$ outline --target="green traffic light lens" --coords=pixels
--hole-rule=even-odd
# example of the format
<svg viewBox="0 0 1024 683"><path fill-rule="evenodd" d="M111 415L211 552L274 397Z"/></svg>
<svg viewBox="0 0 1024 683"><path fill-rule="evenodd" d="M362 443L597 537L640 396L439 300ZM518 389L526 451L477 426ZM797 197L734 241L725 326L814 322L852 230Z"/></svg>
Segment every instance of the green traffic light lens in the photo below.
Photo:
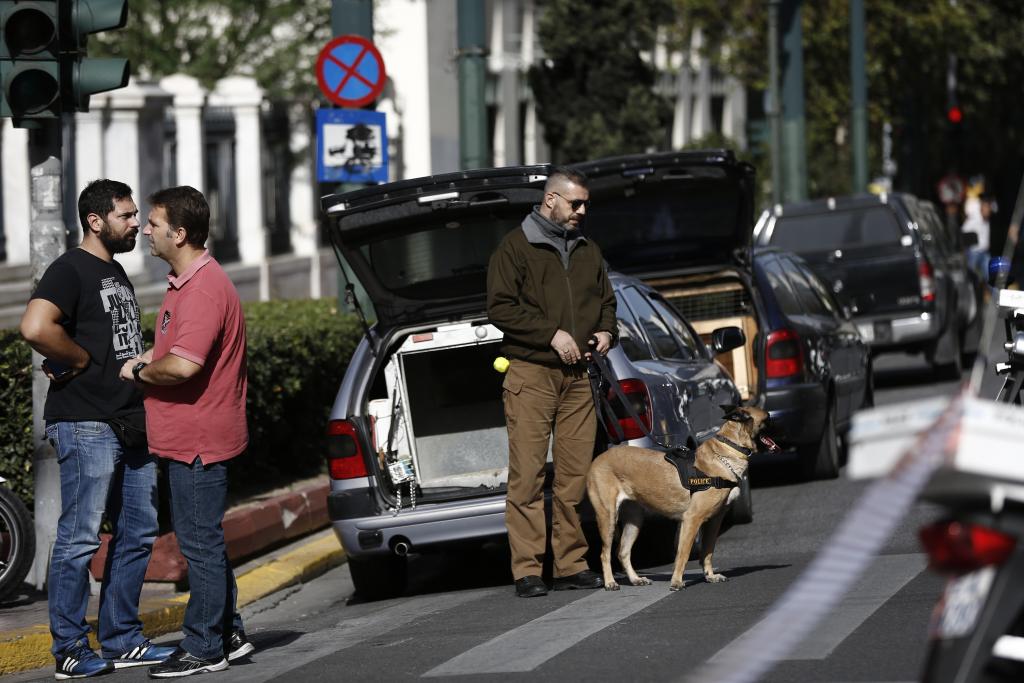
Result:
<svg viewBox="0 0 1024 683"><path fill-rule="evenodd" d="M35 54L49 47L56 36L56 26L53 18L44 12L30 7L17 10L9 16L4 26L4 37L10 53L14 56L21 54L28 55Z"/></svg>
<svg viewBox="0 0 1024 683"><path fill-rule="evenodd" d="M51 107L57 99L59 94L59 85L56 79L50 74L41 70L33 69L20 72L12 78L7 88L7 97L9 105L16 114L37 114Z"/></svg>

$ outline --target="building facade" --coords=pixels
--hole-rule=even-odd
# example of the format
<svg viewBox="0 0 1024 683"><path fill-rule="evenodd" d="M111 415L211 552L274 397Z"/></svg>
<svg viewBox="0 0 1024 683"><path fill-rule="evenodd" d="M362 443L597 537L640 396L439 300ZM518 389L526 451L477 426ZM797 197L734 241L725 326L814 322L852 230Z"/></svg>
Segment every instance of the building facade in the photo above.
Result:
<svg viewBox="0 0 1024 683"><path fill-rule="evenodd" d="M90 112L76 114L66 128L64 156L65 212L69 245L77 244L81 234L74 206L79 191L93 178L110 177L132 185L143 216L149 211L144 198L160 187L187 183L205 192L212 209L210 249L226 267L245 300L337 296L338 265L325 237L318 208L319 195L334 188L316 183L315 133L310 105L269 101L252 78L228 75L208 91L189 76L177 75L154 81L133 80L126 88L92 97ZM384 58L389 82L376 108L386 114L391 181L459 170L459 92L457 58L457 0L378 0L374 11L375 43ZM548 162L549 153L526 80L527 68L544 56L535 34L541 5L536 0L486 0L488 44L486 96L492 166ZM689 52L671 52L661 38L646 56L660 73L659 90L675 102L675 117L666 137L676 149L712 133L724 134L742 148L746 145L747 100L744 88L735 80L718 76L700 53L700 33L696 33ZM30 290L31 191L27 133L5 118L0 134L0 171L3 183L0 216L0 327L17 324ZM143 239L133 252L117 256L136 285L142 307L153 308L164 295L166 264L150 255Z"/></svg>

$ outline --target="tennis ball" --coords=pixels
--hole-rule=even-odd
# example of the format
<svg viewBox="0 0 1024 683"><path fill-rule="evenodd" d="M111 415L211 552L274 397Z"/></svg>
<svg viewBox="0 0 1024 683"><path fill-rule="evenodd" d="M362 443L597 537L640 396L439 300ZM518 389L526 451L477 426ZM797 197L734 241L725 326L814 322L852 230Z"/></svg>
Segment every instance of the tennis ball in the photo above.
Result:
<svg viewBox="0 0 1024 683"><path fill-rule="evenodd" d="M504 357L500 356L493 361L493 367L496 371L500 373L504 373L508 370L510 363L508 359Z"/></svg>

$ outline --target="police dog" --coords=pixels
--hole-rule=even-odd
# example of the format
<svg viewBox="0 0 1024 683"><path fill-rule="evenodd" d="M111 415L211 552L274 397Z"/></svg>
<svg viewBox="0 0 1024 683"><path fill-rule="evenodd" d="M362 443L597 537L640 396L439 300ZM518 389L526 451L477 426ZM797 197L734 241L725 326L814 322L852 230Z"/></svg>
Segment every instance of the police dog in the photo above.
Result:
<svg viewBox="0 0 1024 683"><path fill-rule="evenodd" d="M637 575L631 564L631 551L643 520L643 508L680 522L677 551L669 588L675 592L683 587L683 574L698 530L704 522L712 521L705 528L700 550L700 559L707 583L725 582L726 577L713 571L712 556L726 504L739 495L739 486L691 491L683 487L676 467L665 459L665 452L625 445L612 447L594 460L588 475L588 495L595 511L602 542L601 558L605 590L619 590L611 569L612 543L618 519L623 521L618 557L631 585L651 585L650 579ZM725 421L718 434L700 445L696 451L696 467L709 476L738 482L748 468L748 456L757 450L758 442L769 450L778 451L778 446L761 431L767 427L768 413L755 407L722 406L725 411Z"/></svg>

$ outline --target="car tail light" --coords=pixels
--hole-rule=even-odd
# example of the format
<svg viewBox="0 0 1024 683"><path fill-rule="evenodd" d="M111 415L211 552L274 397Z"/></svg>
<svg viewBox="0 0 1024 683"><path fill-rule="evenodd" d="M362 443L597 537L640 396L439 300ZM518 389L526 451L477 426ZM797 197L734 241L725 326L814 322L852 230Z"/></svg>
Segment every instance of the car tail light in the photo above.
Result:
<svg viewBox="0 0 1024 683"><path fill-rule="evenodd" d="M624 407L619 406L615 416L625 440L629 440L641 438L651 432L652 425L650 396L647 387L641 380L633 379L626 379L619 382L620 388L636 414L640 418L642 425L633 418ZM613 406L620 404L614 391L609 390L608 398ZM607 426L609 434L615 435L617 432L610 422ZM607 421L612 417L605 415Z"/></svg>
<svg viewBox="0 0 1024 683"><path fill-rule="evenodd" d="M766 376L770 379L775 379L789 377L801 373L803 369L802 351L798 334L791 329L783 329L768 333L765 353L766 357Z"/></svg>
<svg viewBox="0 0 1024 683"><path fill-rule="evenodd" d="M347 420L331 420L328 424L327 430L328 466L329 476L335 480L348 479L368 476L368 472L360 443L358 431L353 423Z"/></svg>
<svg viewBox="0 0 1024 683"><path fill-rule="evenodd" d="M930 559L930 566L936 571L943 573L964 574L989 565L999 565L1006 561L1015 546L1015 538L1002 532L978 525L947 520L920 528L919 537Z"/></svg>
<svg viewBox="0 0 1024 683"><path fill-rule="evenodd" d="M921 257L918 263L918 268L919 282L922 300L928 302L933 302L935 299L935 284L932 267L925 257Z"/></svg>

